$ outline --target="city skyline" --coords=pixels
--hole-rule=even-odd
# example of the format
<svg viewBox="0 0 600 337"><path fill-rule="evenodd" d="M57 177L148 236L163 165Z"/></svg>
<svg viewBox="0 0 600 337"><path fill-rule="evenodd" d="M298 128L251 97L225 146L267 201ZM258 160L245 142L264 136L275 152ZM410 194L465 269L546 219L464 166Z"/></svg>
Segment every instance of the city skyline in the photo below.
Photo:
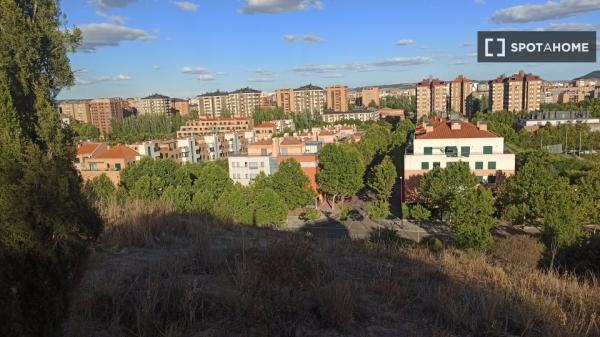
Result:
<svg viewBox="0 0 600 337"><path fill-rule="evenodd" d="M78 26L83 32L83 42L79 51L69 55L76 78L76 85L61 92L59 99L107 97L143 97L156 92L173 97L190 97L215 90L232 91L246 86L272 92L278 88L295 88L311 83L323 87L339 83L352 87L417 82L431 75L449 81L460 73L473 80L491 80L502 74L512 74L522 69L535 73L545 80L567 80L598 69L598 63L568 64L558 67L554 64L477 64L475 55L477 30L598 30L600 26L600 1L565 0L550 2L533 0L496 2L479 0L418 2L404 3L381 0L368 3L351 0L346 1L272 0L214 1L91 0L83 3L72 0L64 0L61 7L68 18L68 27Z"/></svg>

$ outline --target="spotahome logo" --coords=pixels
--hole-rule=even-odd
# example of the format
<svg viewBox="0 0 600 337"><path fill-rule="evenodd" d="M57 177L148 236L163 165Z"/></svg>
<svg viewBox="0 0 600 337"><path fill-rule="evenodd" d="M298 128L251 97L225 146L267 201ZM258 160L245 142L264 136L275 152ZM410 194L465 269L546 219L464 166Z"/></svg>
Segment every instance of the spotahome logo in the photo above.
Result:
<svg viewBox="0 0 600 337"><path fill-rule="evenodd" d="M515 31L478 31L478 62L596 62L596 31L576 32L570 31L550 32Z"/></svg>

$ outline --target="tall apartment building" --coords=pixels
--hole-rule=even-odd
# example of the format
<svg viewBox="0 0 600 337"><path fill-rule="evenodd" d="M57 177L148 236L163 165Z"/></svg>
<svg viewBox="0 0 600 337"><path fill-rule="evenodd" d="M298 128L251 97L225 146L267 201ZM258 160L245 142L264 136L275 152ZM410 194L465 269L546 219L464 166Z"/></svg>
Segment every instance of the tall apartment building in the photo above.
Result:
<svg viewBox="0 0 600 337"><path fill-rule="evenodd" d="M190 103L188 99L184 99L174 98L170 101L170 110L180 114L181 116L185 116L189 114L190 110Z"/></svg>
<svg viewBox="0 0 600 337"><path fill-rule="evenodd" d="M374 103L376 107L380 107L380 91L378 87L370 87L368 88L364 88L361 90L360 97L360 105L364 107L369 107L371 103Z"/></svg>
<svg viewBox="0 0 600 337"><path fill-rule="evenodd" d="M448 85L444 82L437 79L433 79L429 78L417 83L416 93L417 91L417 118L418 118L439 112L447 112L447 107Z"/></svg>
<svg viewBox="0 0 600 337"><path fill-rule="evenodd" d="M153 114L154 115L165 115L171 113L171 99L167 96L156 94L151 95L141 99L142 103L142 107L141 111L138 111L138 114L145 115Z"/></svg>
<svg viewBox="0 0 600 337"><path fill-rule="evenodd" d="M227 103L228 93L226 92L216 91L214 92L206 93L198 96L198 112L201 117L215 118L219 118L222 116L223 112L227 110Z"/></svg>
<svg viewBox="0 0 600 337"><path fill-rule="evenodd" d="M289 88L284 89L276 89L276 101L277 107L281 108L286 113L296 112L296 106L294 90Z"/></svg>
<svg viewBox="0 0 600 337"><path fill-rule="evenodd" d="M90 101L90 119L92 124L99 129L102 134L105 134L109 132L111 128L111 121L121 121L123 118L123 111L128 106L126 101L119 98L103 98L101 99L94 99Z"/></svg>
<svg viewBox="0 0 600 337"><path fill-rule="evenodd" d="M257 107L259 107L261 102L261 92L257 90L246 87L232 92L228 94L227 99L227 108L230 113L234 116L239 117L251 117Z"/></svg>
<svg viewBox="0 0 600 337"><path fill-rule="evenodd" d="M348 112L348 87L343 85L334 85L326 88L326 95L327 109L336 112Z"/></svg>
<svg viewBox="0 0 600 337"><path fill-rule="evenodd" d="M488 130L485 122L474 125L464 121L437 118L432 120L426 120L420 124L410 138L406 153L404 157L404 176L406 196L408 200L418 200L420 179L424 174L437 167L445 168L454 163L462 162L467 164L474 175L478 177L480 183L489 184L499 183L503 179L514 174L515 170L515 155L506 150L504 144L504 138Z"/></svg>
<svg viewBox="0 0 600 337"><path fill-rule="evenodd" d="M180 127L180 129L177 133L178 138L193 136L211 135L216 133L227 132L240 132L249 131L254 128L254 123L252 118L241 118L236 117L232 118L227 118L219 119L207 118L193 119L188 121Z"/></svg>
<svg viewBox="0 0 600 337"><path fill-rule="evenodd" d="M67 100L59 102L59 109L62 114L67 115L76 120L84 123L88 123L91 121L90 110L90 100Z"/></svg>
<svg viewBox="0 0 600 337"><path fill-rule="evenodd" d="M534 111L539 110L542 99L542 80L537 76L521 71L508 77L501 76L490 82L490 104L492 112L505 111Z"/></svg>
<svg viewBox="0 0 600 337"><path fill-rule="evenodd" d="M320 87L309 84L304 86L294 89L294 96L296 107L296 112L309 112L313 113L322 114L324 110L326 100L325 99L325 91Z"/></svg>
<svg viewBox="0 0 600 337"><path fill-rule="evenodd" d="M466 79L463 75L459 75L457 78L450 82L450 111L466 116L471 116L472 98L472 81Z"/></svg>

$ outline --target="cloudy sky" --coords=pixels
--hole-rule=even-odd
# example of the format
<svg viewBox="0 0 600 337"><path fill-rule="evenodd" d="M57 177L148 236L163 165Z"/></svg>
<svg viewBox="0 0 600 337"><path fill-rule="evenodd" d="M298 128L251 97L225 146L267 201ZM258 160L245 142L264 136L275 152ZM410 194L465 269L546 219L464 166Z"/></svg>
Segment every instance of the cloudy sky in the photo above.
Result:
<svg viewBox="0 0 600 337"><path fill-rule="evenodd" d="M68 17L68 27L78 26L83 34L83 42L78 52L70 55L77 79L76 85L60 94L59 98L87 98L111 96L129 97L144 96L155 92L176 97L190 97L211 90L232 90L247 86L269 91L282 87L296 87L310 83L323 86L338 83L356 86L414 82L431 75L448 81L460 73L477 80L484 80L523 69L551 80L572 78L600 68L600 64L477 64L475 55L477 30L600 30L600 0L435 0L415 1L401 0L193 0L187 1L165 0L62 0L63 10Z"/></svg>

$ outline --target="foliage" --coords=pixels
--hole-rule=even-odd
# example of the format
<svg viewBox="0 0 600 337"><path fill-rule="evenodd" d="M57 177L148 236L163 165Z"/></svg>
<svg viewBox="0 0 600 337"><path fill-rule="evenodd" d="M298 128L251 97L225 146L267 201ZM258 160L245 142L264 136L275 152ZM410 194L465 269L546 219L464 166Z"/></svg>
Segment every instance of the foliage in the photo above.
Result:
<svg viewBox="0 0 600 337"><path fill-rule="evenodd" d="M370 175L368 179L368 186L375 194L378 200L382 201L386 201L391 195L393 187L396 181L397 176L396 169L392 160L389 156L385 156L383 161L374 167L373 168Z"/></svg>
<svg viewBox="0 0 600 337"><path fill-rule="evenodd" d="M386 218L390 215L390 211L389 210L390 206L388 202L386 201L377 201L379 202L370 203L367 207L367 211L370 217L377 220Z"/></svg>
<svg viewBox="0 0 600 337"><path fill-rule="evenodd" d="M343 222L344 221L348 219L348 216L352 210L349 206L343 205L340 208L340 218Z"/></svg>
<svg viewBox="0 0 600 337"><path fill-rule="evenodd" d="M74 50L81 36L79 29L67 29L57 1L21 1L0 1L0 124L0 234L0 320L0 336L50 336L58 333L62 317L66 311L67 295L70 284L74 281L75 269L85 254L87 243L97 237L102 229L100 218L82 192L81 181L72 166L74 156L73 131L63 126L53 102L61 89L75 83L66 52Z"/></svg>
<svg viewBox="0 0 600 337"><path fill-rule="evenodd" d="M424 175L420 184L421 194L432 207L439 207L443 213L448 210L452 201L456 195L477 185L477 179L471 172L467 163L460 162L451 164L444 168L435 168Z"/></svg>
<svg viewBox="0 0 600 337"><path fill-rule="evenodd" d="M274 190L268 188L255 191L251 205L253 216L252 224L258 226L272 226L280 227L284 225L287 218L288 210L284 201Z"/></svg>
<svg viewBox="0 0 600 337"><path fill-rule="evenodd" d="M420 224L424 221L428 221L431 217L431 212L425 207L420 204L414 204L410 209L410 215L412 219L416 221Z"/></svg>
<svg viewBox="0 0 600 337"><path fill-rule="evenodd" d="M135 183L129 192L130 196L143 200L147 201L151 201L158 200L162 195L164 185L160 177L151 175L145 175L135 182Z"/></svg>
<svg viewBox="0 0 600 337"><path fill-rule="evenodd" d="M254 125L258 125L264 122L268 121L285 119L286 115L282 108L276 107L278 108L271 108L257 107L255 111L253 112L252 116L254 121Z"/></svg>
<svg viewBox="0 0 600 337"><path fill-rule="evenodd" d="M495 200L490 190L482 187L483 188L470 188L463 191L454 196L451 203L451 219L450 223L457 246L465 248L485 248L489 247L493 240L490 231L496 223L494 216L495 211L494 204Z"/></svg>
<svg viewBox="0 0 600 337"><path fill-rule="evenodd" d="M163 187L165 188L170 185L175 185L183 182L177 180L182 179L187 180L185 174L175 174L182 167L173 160L169 159L153 159L149 157L144 157L139 161L135 162L127 166L121 173L120 185L129 190L139 179L145 175L153 176L159 178Z"/></svg>
<svg viewBox="0 0 600 337"><path fill-rule="evenodd" d="M176 133L184 123L188 120L178 114L172 115L158 115L152 114L150 115L143 115L126 118L121 121L115 120L111 121L111 130L107 136L108 140L115 143L131 143L155 139L171 139L176 137Z"/></svg>
<svg viewBox="0 0 600 337"><path fill-rule="evenodd" d="M380 244L388 248L393 248L402 246L406 245L410 243L410 241L402 238L395 229L391 228L386 227L382 228L378 228L373 230L369 233L369 241L373 243Z"/></svg>
<svg viewBox="0 0 600 337"><path fill-rule="evenodd" d="M88 182L86 187L92 192L94 198L100 202L106 204L110 200L115 197L116 192L116 188L110 179L106 174L102 174L94 178Z"/></svg>
<svg viewBox="0 0 600 337"><path fill-rule="evenodd" d="M540 106L542 110L567 111L589 110L592 116L597 118L600 117L600 98L589 98L579 102L557 103L545 103Z"/></svg>
<svg viewBox="0 0 600 337"><path fill-rule="evenodd" d="M317 209L313 208L309 208L303 213L302 218L305 220L310 221L314 221L319 219L320 217L320 213Z"/></svg>
<svg viewBox="0 0 600 337"><path fill-rule="evenodd" d="M331 196L335 206L336 197L345 198L355 195L363 185L362 179L364 172L364 165L358 152L352 147L341 145L327 144L321 152L320 163L321 170L317 174L317 179L321 189L325 193Z"/></svg>
<svg viewBox="0 0 600 337"><path fill-rule="evenodd" d="M74 138L81 141L92 140L98 140L100 136L100 130L93 125L89 123L84 123L74 120L72 120L69 125L69 126L73 132Z"/></svg>
<svg viewBox="0 0 600 337"><path fill-rule="evenodd" d="M191 205L192 210L200 213L211 212L215 202L223 192L232 187L233 183L230 178L226 170L214 162L209 162L204 164L196 180L194 181L192 191L193 195L192 206Z"/></svg>
<svg viewBox="0 0 600 337"><path fill-rule="evenodd" d="M391 125L383 125L374 123L369 125L362 139L356 146L362 157L363 163L370 166L377 156L383 156L389 151L392 137L391 134Z"/></svg>
<svg viewBox="0 0 600 337"><path fill-rule="evenodd" d="M314 202L315 194L309 184L309 179L303 172L300 163L294 159L289 159L280 163L277 172L271 176L270 185L274 191L278 193L282 197L286 204L288 209L294 209L305 206Z"/></svg>
<svg viewBox="0 0 600 337"><path fill-rule="evenodd" d="M403 96L397 97L389 96L381 99L380 106L386 108L398 109L402 109L406 112L412 112L416 111L416 96Z"/></svg>
<svg viewBox="0 0 600 337"><path fill-rule="evenodd" d="M600 224L600 167L596 167L590 171L578 181L577 185L582 195L582 201L585 207L586 218L590 224Z"/></svg>

